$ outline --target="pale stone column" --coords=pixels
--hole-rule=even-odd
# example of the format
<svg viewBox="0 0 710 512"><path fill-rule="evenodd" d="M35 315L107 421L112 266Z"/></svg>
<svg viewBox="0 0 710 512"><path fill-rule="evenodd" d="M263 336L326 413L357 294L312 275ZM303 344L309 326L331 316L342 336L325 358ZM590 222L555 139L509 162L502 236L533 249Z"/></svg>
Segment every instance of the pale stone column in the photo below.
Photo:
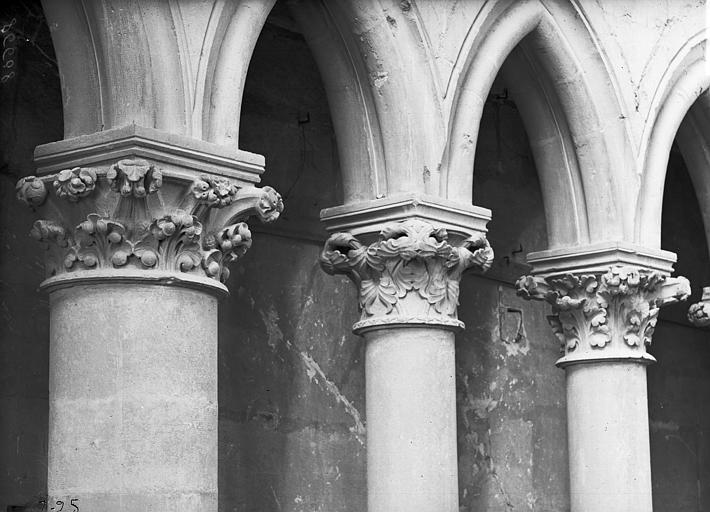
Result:
<svg viewBox="0 0 710 512"><path fill-rule="evenodd" d="M361 316L353 331L366 339L366 403L368 512L458 512L454 332L464 327L457 317L459 281L467 269L487 270L492 261L493 253L485 237L485 225L490 218L490 212L481 208L460 205L436 198L417 196L400 196L358 205L333 208L323 212L321 217L330 231L348 230L330 235L321 256L321 266L330 274L346 274L358 287Z"/></svg>
<svg viewBox="0 0 710 512"><path fill-rule="evenodd" d="M517 284L519 295L529 299L544 300L552 305L552 315L548 318L555 334L561 342L563 356L556 364L566 371L568 437L571 507L572 512L652 512L652 500L646 366L656 360L646 351L651 342L660 307L686 299L690 292L688 280L682 277L669 277L676 255L663 251L657 251L621 244L606 244L571 250L546 251L529 255L528 260L533 267L534 275L522 277Z"/></svg>
<svg viewBox="0 0 710 512"><path fill-rule="evenodd" d="M283 208L280 196L270 187L255 188L263 168L262 156L133 125L41 146L35 151L38 175L21 179L17 186L18 197L39 213L30 234L46 246L47 278L42 285L50 297L50 338L48 510L126 512L138 510L165 511L216 511L218 502L217 475L217 317L218 297L226 295L227 264L246 253L252 242L246 218L254 214L264 221L275 220Z"/></svg>

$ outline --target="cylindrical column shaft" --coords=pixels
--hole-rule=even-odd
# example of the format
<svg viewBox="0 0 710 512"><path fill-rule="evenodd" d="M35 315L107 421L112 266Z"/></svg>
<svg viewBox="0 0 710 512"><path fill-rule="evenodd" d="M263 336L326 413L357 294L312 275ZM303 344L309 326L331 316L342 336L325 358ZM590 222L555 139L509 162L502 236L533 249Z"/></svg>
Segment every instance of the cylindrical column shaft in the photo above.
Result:
<svg viewBox="0 0 710 512"><path fill-rule="evenodd" d="M74 512L78 510L113 512L178 510L201 512L217 510L217 298L203 291L173 286L111 282L54 289L50 294L50 342L48 507Z"/></svg>
<svg viewBox="0 0 710 512"><path fill-rule="evenodd" d="M368 512L458 512L454 332L440 328L410 327L389 327L366 332L366 394L368 467Z"/></svg>
<svg viewBox="0 0 710 512"><path fill-rule="evenodd" d="M572 512L652 512L652 499L647 396L646 364L630 361L578 364L567 366L567 397L571 508Z"/></svg>

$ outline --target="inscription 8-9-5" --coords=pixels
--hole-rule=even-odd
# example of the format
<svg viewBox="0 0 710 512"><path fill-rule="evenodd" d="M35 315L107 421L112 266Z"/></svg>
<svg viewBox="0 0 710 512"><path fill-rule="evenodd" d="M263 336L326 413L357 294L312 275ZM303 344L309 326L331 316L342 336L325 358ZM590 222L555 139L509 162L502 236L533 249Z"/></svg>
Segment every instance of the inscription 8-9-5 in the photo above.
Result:
<svg viewBox="0 0 710 512"><path fill-rule="evenodd" d="M51 506L47 509L51 512L79 512L80 510L78 505L79 499L77 498L69 498L68 502L60 499L55 499L53 504L47 504Z"/></svg>

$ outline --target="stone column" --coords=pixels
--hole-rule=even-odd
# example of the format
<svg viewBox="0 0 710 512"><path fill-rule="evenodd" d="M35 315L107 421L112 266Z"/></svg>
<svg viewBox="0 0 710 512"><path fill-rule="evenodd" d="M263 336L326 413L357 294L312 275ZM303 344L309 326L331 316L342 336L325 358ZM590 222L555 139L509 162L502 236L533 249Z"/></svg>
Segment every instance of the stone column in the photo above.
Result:
<svg viewBox="0 0 710 512"><path fill-rule="evenodd" d="M571 504L572 512L652 512L652 504L646 366L656 360L646 351L651 342L659 311L662 306L686 299L690 292L688 280L682 277L669 278L676 255L663 251L655 251L623 244L607 244L572 250L547 251L528 255L535 275L522 277L517 284L519 295L529 299L543 300L552 305L552 314L548 319L562 346L563 357L556 364L566 371L568 436Z"/></svg>
<svg viewBox="0 0 710 512"><path fill-rule="evenodd" d="M330 235L321 256L321 265L327 273L348 275L358 288L361 318L354 326L354 332L363 336L366 342L366 403L368 512L458 512L454 335L464 325L457 318L459 282L463 273L470 269L486 270L492 262L493 253L485 237L485 225L490 218L490 212L481 208L460 206L443 200L418 196L402 196L363 204L327 209L321 215L329 231L348 230Z"/></svg>
<svg viewBox="0 0 710 512"><path fill-rule="evenodd" d="M217 300L226 294L227 264L246 253L252 242L246 218L254 214L266 222L276 219L283 208L280 197L271 187L255 188L264 164L261 156L134 125L38 147L35 154L39 175L21 179L17 186L18 197L39 213L30 234L45 245L47 278L42 284L50 299L50 337L48 510L126 512L140 510L217 511Z"/></svg>

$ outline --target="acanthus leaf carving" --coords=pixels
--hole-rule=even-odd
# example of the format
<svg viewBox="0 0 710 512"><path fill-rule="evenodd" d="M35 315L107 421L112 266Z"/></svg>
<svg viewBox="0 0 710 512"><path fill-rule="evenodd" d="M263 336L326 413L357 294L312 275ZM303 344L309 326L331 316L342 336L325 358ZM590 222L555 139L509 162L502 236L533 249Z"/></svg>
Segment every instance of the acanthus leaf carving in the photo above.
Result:
<svg viewBox="0 0 710 512"><path fill-rule="evenodd" d="M162 185L162 172L157 168L144 159L124 159L111 166L107 173L107 177L111 183L111 189L125 197L130 196L138 198L142 198L149 194L155 193Z"/></svg>
<svg viewBox="0 0 710 512"><path fill-rule="evenodd" d="M134 253L144 267L187 272L199 266L202 260L200 242L202 231L202 226L195 216L180 211L155 220L150 224L147 234L140 239L134 246Z"/></svg>
<svg viewBox="0 0 710 512"><path fill-rule="evenodd" d="M165 171L168 187L152 201L127 201L115 197L114 191L128 199L140 199L158 192L163 182L163 172L150 162L140 158L126 158L115 162L100 162L90 169L74 166L42 179L32 176L21 179L16 185L18 197L33 208L40 206L48 197L47 183L51 183L56 193L49 199L52 203L48 211L59 219L37 221L32 231L32 236L50 245L46 254L48 275L90 270L128 267L131 274L136 269L196 274L224 282L229 276L227 265L244 255L251 246L252 236L244 219L255 216L267 223L278 218L284 207L281 197L272 187L238 186L239 178L206 173L194 174L167 166ZM93 204L100 213L92 213L76 226L72 210L81 199L82 217Z"/></svg>
<svg viewBox="0 0 710 512"><path fill-rule="evenodd" d="M29 176L19 179L16 185L16 197L21 201L32 208L36 208L42 205L46 200L48 193L45 183L39 178L35 176Z"/></svg>
<svg viewBox="0 0 710 512"><path fill-rule="evenodd" d="M75 251L68 253L65 265L74 259L79 261L89 268L120 267L126 265L129 257L132 253L132 245L126 238L126 228L122 223L94 214L89 214L86 221L81 222L75 229L75 239L77 243Z"/></svg>
<svg viewBox="0 0 710 512"><path fill-rule="evenodd" d="M66 199L71 202L76 202L81 198L86 197L92 193L96 186L97 176L95 170L76 167L60 171L56 176L53 185L56 193L58 197Z"/></svg>
<svg viewBox="0 0 710 512"><path fill-rule="evenodd" d="M493 253L485 237L472 237L459 246L449 244L447 231L417 218L387 225L382 231L378 240L366 247L349 233L335 233L327 240L320 257L321 266L329 274L346 274L359 287L359 300L362 316L359 326L376 324L392 316L392 321L402 323L404 318L420 318L424 324L439 321L444 325L459 325L456 315L461 274L469 268L487 269L492 261Z"/></svg>
<svg viewBox="0 0 710 512"><path fill-rule="evenodd" d="M552 305L553 314L550 320L554 332L562 344L562 351L568 355L579 352L579 358L594 358L595 351L610 346L615 352L626 353L635 349L643 351L651 342L661 305L685 300L690 292L688 281L684 278L670 278L656 271L633 267L615 266L605 272L578 275L570 274L549 277L522 276L516 284L518 295L529 300L542 300Z"/></svg>

